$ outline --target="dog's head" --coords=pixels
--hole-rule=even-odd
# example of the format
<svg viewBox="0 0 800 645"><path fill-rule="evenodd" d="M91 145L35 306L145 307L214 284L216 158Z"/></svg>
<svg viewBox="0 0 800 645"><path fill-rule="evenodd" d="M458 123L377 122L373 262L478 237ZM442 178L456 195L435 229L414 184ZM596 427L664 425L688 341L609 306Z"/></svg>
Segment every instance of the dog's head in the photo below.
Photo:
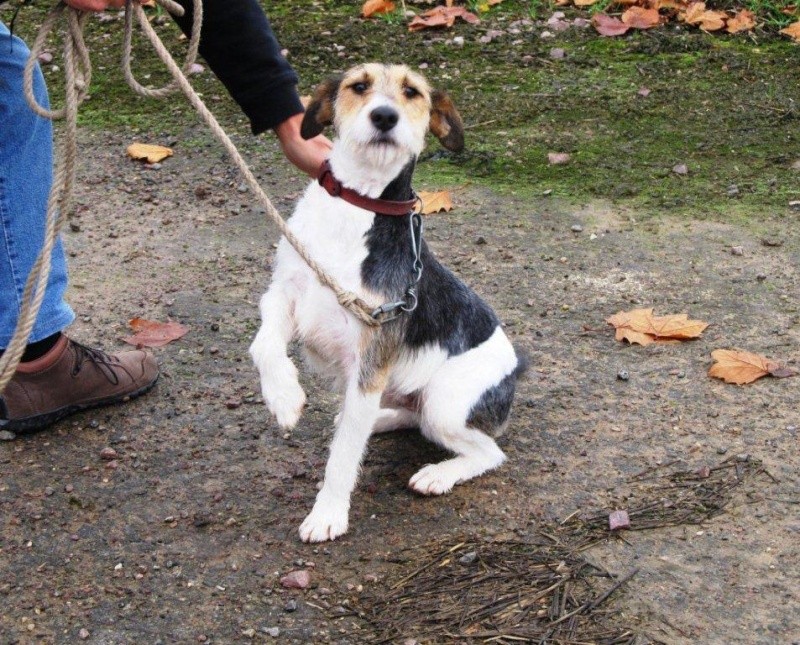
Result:
<svg viewBox="0 0 800 645"><path fill-rule="evenodd" d="M464 144L462 120L451 100L444 92L433 90L423 76L402 65L364 64L351 69L341 75L327 79L318 87L307 109L300 134L307 139L319 135L326 126L333 125L338 139L367 162L374 163L384 160L398 160L418 155L424 147L425 134L430 130L448 150L461 151Z"/></svg>

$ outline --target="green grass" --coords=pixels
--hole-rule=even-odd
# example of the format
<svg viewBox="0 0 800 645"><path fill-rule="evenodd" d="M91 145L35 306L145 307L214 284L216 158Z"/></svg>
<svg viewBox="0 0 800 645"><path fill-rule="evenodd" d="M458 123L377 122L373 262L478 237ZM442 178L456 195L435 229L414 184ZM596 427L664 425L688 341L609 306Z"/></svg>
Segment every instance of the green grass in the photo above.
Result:
<svg viewBox="0 0 800 645"><path fill-rule="evenodd" d="M467 124L467 150L461 155L443 154L433 142L420 163L420 182L444 187L469 182L532 197L546 192L576 202L599 198L634 207L643 217L662 213L709 218L789 216L788 201L800 199L800 174L790 167L800 156L800 51L794 44L762 30L752 35L711 35L674 25L613 39L600 38L593 30L568 30L547 41L540 38L541 26L482 45L477 38L489 30L507 30L514 20L548 17L552 7L544 0L508 0L482 15L482 23L474 27L460 21L452 30L409 33L398 16L366 21L359 19L360 3L344 0L296 3L284 0L269 3L270 18L301 79L300 91L307 94L325 75L366 60L402 61L414 68L425 66L431 82L451 92ZM180 96L162 102L134 97L124 84L118 67L120 24L93 23L88 38L96 68L92 89L93 99L82 107L81 123L85 127L147 133L179 133L197 120ZM208 72L192 79L227 129L246 138L246 122L212 75ZM158 62L140 41L136 44L137 76L164 79ZM17 30L30 39L43 8L24 9ZM169 47L178 54L185 48L172 23L156 26ZM567 165L548 166L547 152L568 152L573 156ZM60 74L47 73L53 95L58 96ZM781 4L762 1L764 16L779 12ZM554 61L548 54L553 46L565 49L566 58ZM690 173L682 177L671 171L676 164L686 164ZM449 42L457 34L466 40L462 48ZM651 91L648 97L638 95L642 87ZM586 14L567 9L568 17Z"/></svg>

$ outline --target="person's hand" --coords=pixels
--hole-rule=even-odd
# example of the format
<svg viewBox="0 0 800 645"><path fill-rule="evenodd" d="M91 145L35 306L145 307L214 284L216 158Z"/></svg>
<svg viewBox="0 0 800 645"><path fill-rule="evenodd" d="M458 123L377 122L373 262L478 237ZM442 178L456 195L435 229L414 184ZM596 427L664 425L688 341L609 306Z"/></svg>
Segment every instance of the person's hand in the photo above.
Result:
<svg viewBox="0 0 800 645"><path fill-rule="evenodd" d="M303 118L303 113L291 117L274 128L284 154L290 162L298 168L311 176L316 177L319 167L328 158L333 144L323 134L305 141L300 134L300 128Z"/></svg>
<svg viewBox="0 0 800 645"><path fill-rule="evenodd" d="M125 6L126 2L125 0L64 0L66 4L75 9L88 12L97 12L104 11L109 8L121 8Z"/></svg>

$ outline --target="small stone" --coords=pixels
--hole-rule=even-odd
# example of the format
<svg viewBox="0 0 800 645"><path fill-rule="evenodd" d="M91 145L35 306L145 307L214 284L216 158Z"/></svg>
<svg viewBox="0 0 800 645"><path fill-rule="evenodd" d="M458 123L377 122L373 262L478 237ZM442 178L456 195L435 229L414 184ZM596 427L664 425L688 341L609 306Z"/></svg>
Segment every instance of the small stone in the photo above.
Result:
<svg viewBox="0 0 800 645"><path fill-rule="evenodd" d="M550 39L556 37L554 36L556 35L549 31L545 30L546 31L541 32L540 37L542 39Z"/></svg>
<svg viewBox="0 0 800 645"><path fill-rule="evenodd" d="M277 638L280 634L280 628L278 627L269 627L265 628L262 628L262 631L273 638Z"/></svg>
<svg viewBox="0 0 800 645"><path fill-rule="evenodd" d="M629 379L629 374L627 370L624 369L619 371L617 375L617 379L623 381L628 381Z"/></svg>
<svg viewBox="0 0 800 645"><path fill-rule="evenodd" d="M74 488L75 487L71 484L67 484L64 488L65 492L69 493L73 492Z"/></svg>
<svg viewBox="0 0 800 645"><path fill-rule="evenodd" d="M626 529L630 527L630 520L628 514L625 510L618 510L609 514L609 529L613 531L622 529Z"/></svg>
<svg viewBox="0 0 800 645"><path fill-rule="evenodd" d="M579 224L575 224L571 226L571 231L574 232L579 233L583 231L583 227Z"/></svg>
<svg viewBox="0 0 800 645"><path fill-rule="evenodd" d="M255 629L251 628L242 631L242 636L246 637L251 639L255 637L256 633Z"/></svg>
<svg viewBox="0 0 800 645"><path fill-rule="evenodd" d="M115 459L119 456L116 450L110 447L104 447L100 452L100 457L104 460L110 461Z"/></svg>
<svg viewBox="0 0 800 645"><path fill-rule="evenodd" d="M2 430L4 431L0 431L0 441L11 441L15 440L16 436L15 433L11 432L12 431Z"/></svg>
<svg viewBox="0 0 800 645"><path fill-rule="evenodd" d="M248 192L249 188L247 184L248 183L243 182L237 187L237 191L241 193L245 193Z"/></svg>
<svg viewBox="0 0 800 645"><path fill-rule="evenodd" d="M120 463L116 460L112 460L107 462L104 466L105 469L114 470L118 468Z"/></svg>
<svg viewBox="0 0 800 645"><path fill-rule="evenodd" d="M568 163L572 156L568 153L551 152L547 154L548 160L549 165L562 165Z"/></svg>
<svg viewBox="0 0 800 645"><path fill-rule="evenodd" d="M475 244L478 245L483 245L487 244L487 241L485 237L481 236L480 236L476 239Z"/></svg>
<svg viewBox="0 0 800 645"><path fill-rule="evenodd" d="M296 600L292 599L290 599L286 604L284 607L284 611L288 613L292 613L296 611L298 609L298 605Z"/></svg>
<svg viewBox="0 0 800 645"><path fill-rule="evenodd" d="M280 584L285 588L306 589L311 585L311 577L309 571L305 570L295 570L282 577L280 580Z"/></svg>
<svg viewBox="0 0 800 645"><path fill-rule="evenodd" d="M189 74L191 75L195 75L203 73L205 71L205 67L202 65L197 63L193 63L190 68L189 70Z"/></svg>
<svg viewBox="0 0 800 645"><path fill-rule="evenodd" d="M766 274L762 272L763 273L759 273L756 275L756 279L759 281L764 281L767 279L767 275Z"/></svg>
<svg viewBox="0 0 800 645"><path fill-rule="evenodd" d="M688 173L688 168L686 164L678 164L674 166L673 165L672 172L679 175L687 175Z"/></svg>
<svg viewBox="0 0 800 645"><path fill-rule="evenodd" d="M69 224L71 232L79 232L82 230L81 229L80 225L76 222L70 222L70 224Z"/></svg>
<svg viewBox="0 0 800 645"><path fill-rule="evenodd" d="M225 402L226 409L236 409L241 406L241 401L237 399L230 399Z"/></svg>
<svg viewBox="0 0 800 645"><path fill-rule="evenodd" d="M743 256L744 254L744 248L741 246L735 246L731 247L731 254L735 256Z"/></svg>
<svg viewBox="0 0 800 645"><path fill-rule="evenodd" d="M727 190L726 192L729 197L735 197L739 195L740 193L738 186L732 184L732 185L728 186Z"/></svg>
<svg viewBox="0 0 800 645"><path fill-rule="evenodd" d="M46 51L42 51L37 57L40 64L48 64L52 63L53 59L53 54Z"/></svg>
<svg viewBox="0 0 800 645"><path fill-rule="evenodd" d="M795 210L800 210L800 200L793 200L788 203L789 207Z"/></svg>
<svg viewBox="0 0 800 645"><path fill-rule="evenodd" d="M549 53L549 57L556 60L565 59L565 50L562 48L552 48Z"/></svg>
<svg viewBox="0 0 800 645"><path fill-rule="evenodd" d="M473 563L477 558L477 552L472 551L463 555L458 561L461 564L465 565L469 565Z"/></svg>
<svg viewBox="0 0 800 645"><path fill-rule="evenodd" d="M90 632L85 628L81 628L78 634L79 638L83 640L87 640L90 636Z"/></svg>
<svg viewBox="0 0 800 645"><path fill-rule="evenodd" d="M453 38L453 43L454 45L459 47L463 47L465 43L465 40L463 36L457 36Z"/></svg>
<svg viewBox="0 0 800 645"><path fill-rule="evenodd" d="M726 454L728 451L728 449L724 447L721 447L716 449L717 454L722 455Z"/></svg>
<svg viewBox="0 0 800 645"><path fill-rule="evenodd" d="M55 492L53 488L49 486L47 486L44 491L46 496L52 496L54 493Z"/></svg>
<svg viewBox="0 0 800 645"><path fill-rule="evenodd" d="M641 87L637 92L638 95L644 98L648 97L650 95L651 91L650 89L645 87Z"/></svg>
<svg viewBox="0 0 800 645"><path fill-rule="evenodd" d="M218 330L219 332L220 327L218 323L212 323L210 326L211 331L217 332Z"/></svg>

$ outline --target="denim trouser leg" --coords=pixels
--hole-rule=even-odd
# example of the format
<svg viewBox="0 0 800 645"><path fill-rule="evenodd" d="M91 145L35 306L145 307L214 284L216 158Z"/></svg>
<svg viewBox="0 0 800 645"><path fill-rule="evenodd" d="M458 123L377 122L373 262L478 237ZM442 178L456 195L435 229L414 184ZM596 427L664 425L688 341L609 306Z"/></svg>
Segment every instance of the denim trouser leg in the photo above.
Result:
<svg viewBox="0 0 800 645"><path fill-rule="evenodd" d="M29 108L23 94L23 69L29 52L23 41L11 36L6 26L0 21L0 349L7 346L15 329L26 279L43 243L48 195L52 181L52 127L48 120L38 116ZM28 342L35 342L62 330L74 320L74 314L63 298L67 285L66 259L60 239L52 254L52 267L43 302ZM37 66L34 85L39 102L46 105L47 94L42 74Z"/></svg>

